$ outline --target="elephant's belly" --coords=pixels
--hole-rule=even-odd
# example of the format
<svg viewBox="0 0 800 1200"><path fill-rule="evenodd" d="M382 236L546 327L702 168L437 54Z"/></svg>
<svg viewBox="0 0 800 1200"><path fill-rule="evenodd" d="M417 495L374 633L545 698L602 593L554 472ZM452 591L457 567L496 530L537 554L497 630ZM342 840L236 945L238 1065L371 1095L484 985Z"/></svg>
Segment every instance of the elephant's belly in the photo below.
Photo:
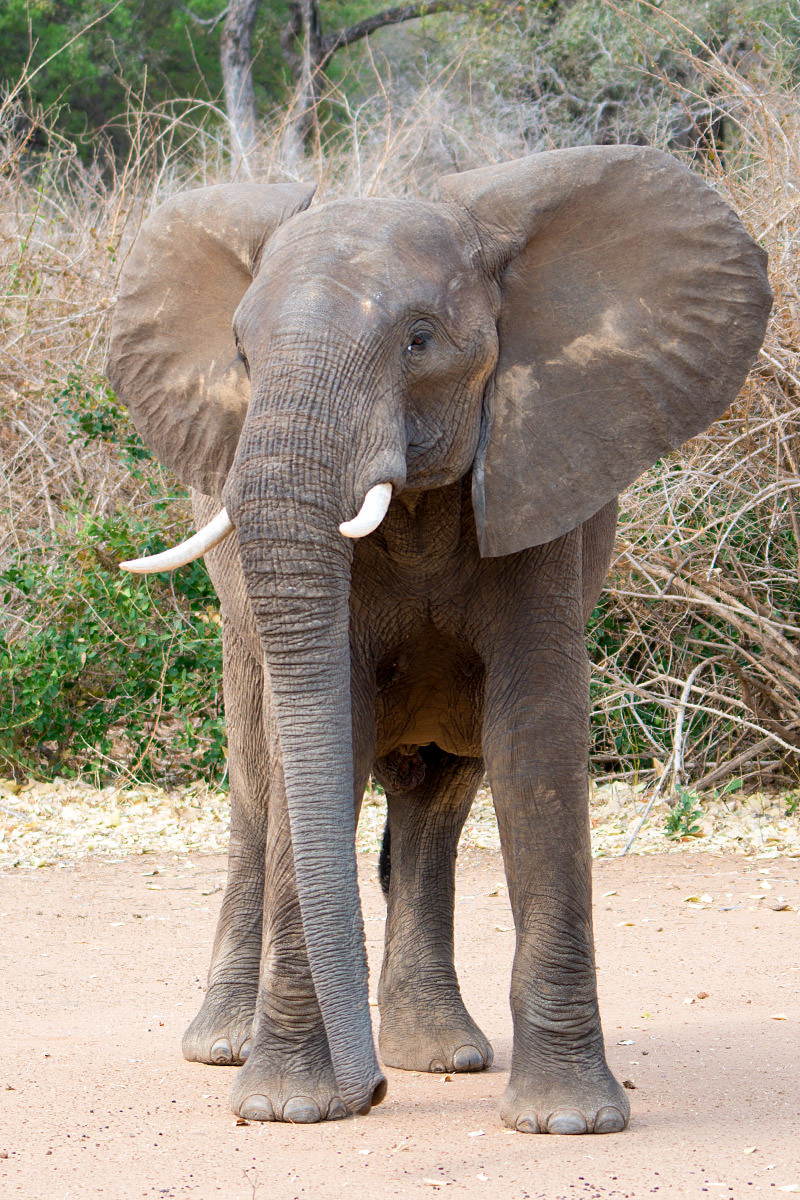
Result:
<svg viewBox="0 0 800 1200"><path fill-rule="evenodd" d="M481 755L481 741L484 673L481 661L471 649L430 628L411 638L383 658L378 668L376 721L378 757L383 757L399 747L416 747L433 743L449 753L477 757Z"/></svg>

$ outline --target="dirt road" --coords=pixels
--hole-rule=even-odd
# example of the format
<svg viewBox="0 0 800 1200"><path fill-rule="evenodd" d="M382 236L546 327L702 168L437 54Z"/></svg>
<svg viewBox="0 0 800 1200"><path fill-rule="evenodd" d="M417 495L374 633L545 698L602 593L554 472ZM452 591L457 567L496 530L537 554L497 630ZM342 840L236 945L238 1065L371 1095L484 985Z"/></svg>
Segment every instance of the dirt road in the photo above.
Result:
<svg viewBox="0 0 800 1200"><path fill-rule="evenodd" d="M238 1200L279 1200L445 1196L498 1198L721 1197L800 1192L800 859L757 859L693 854L600 860L595 866L595 905L601 1003L611 1066L630 1085L633 1116L627 1133L602 1137L527 1136L503 1130L497 1111L509 1068L511 1029L507 997L514 936L499 854L471 849L458 860L457 961L467 1004L495 1046L495 1066L485 1074L447 1078L390 1071L387 1101L368 1116L319 1126L239 1125L226 1104L232 1070L183 1062L180 1035L199 1004L224 876L224 859L198 856L180 861L148 856L0 874L0 1012L4 1048L0 1068L0 1196L28 1200L161 1197ZM383 912L374 856L362 856L362 885L373 985L381 958Z"/></svg>

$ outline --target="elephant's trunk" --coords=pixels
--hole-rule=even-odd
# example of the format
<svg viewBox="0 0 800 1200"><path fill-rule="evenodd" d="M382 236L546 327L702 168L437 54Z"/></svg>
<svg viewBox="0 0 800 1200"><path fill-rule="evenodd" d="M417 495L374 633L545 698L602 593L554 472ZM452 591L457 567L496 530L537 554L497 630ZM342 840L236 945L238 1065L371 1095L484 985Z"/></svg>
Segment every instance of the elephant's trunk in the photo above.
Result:
<svg viewBox="0 0 800 1200"><path fill-rule="evenodd" d="M301 914L312 975L326 1031L340 1095L351 1110L362 1113L381 1098L386 1085L375 1056L367 994L367 963L357 882L349 647L349 554L340 545L321 547L308 541L268 548L247 535L248 522L243 513L237 519L244 571L261 636L278 729Z"/></svg>
<svg viewBox="0 0 800 1200"><path fill-rule="evenodd" d="M248 419L225 498L236 526L246 584L261 638L278 729L301 914L311 972L325 1027L340 1096L352 1111L363 1112L383 1098L386 1084L375 1055L368 1002L366 949L357 882L350 671L349 606L352 545L337 529L342 517L352 511L352 486L342 486L353 451L353 438L343 439L341 430L327 434L327 445L320 448L318 430L311 441L304 411L277 415L273 406L268 417Z"/></svg>

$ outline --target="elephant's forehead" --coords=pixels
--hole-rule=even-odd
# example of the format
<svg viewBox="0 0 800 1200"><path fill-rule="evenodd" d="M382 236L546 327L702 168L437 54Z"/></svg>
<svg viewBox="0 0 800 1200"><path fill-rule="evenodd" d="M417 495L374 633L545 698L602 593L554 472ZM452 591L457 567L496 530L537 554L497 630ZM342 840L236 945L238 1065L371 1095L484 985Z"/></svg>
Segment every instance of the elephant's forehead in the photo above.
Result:
<svg viewBox="0 0 800 1200"><path fill-rule="evenodd" d="M328 278L362 298L374 301L381 295L387 300L428 286L435 289L447 288L461 271L470 271L473 251L445 207L416 201L364 200L332 202L299 214L283 226L272 240L262 262L262 269L271 273L288 271L295 280Z"/></svg>

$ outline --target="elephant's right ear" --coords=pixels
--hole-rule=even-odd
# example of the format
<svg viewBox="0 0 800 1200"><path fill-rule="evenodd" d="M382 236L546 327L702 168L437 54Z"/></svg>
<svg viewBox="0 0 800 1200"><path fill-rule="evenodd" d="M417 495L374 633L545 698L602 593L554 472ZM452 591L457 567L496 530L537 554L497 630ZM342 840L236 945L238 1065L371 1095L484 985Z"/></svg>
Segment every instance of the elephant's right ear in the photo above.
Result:
<svg viewBox="0 0 800 1200"><path fill-rule="evenodd" d="M144 225L122 272L119 295L112 323L107 375L149 448L188 486L218 497L233 459L249 401L249 380L234 343L231 325L235 310L252 281L265 244L277 226L309 205L315 188L298 184L231 184L184 191L161 206Z"/></svg>

